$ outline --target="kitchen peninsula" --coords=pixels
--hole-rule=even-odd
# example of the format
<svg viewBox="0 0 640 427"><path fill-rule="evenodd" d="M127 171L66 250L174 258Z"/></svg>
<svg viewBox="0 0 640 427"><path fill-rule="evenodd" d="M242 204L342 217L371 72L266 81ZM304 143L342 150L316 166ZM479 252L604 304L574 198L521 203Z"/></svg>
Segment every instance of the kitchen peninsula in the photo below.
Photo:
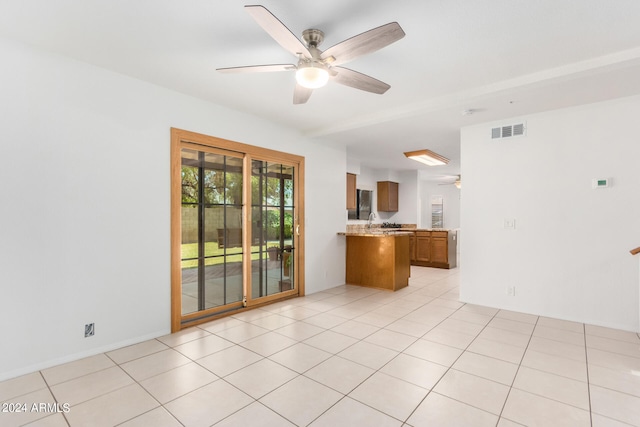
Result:
<svg viewBox="0 0 640 427"><path fill-rule="evenodd" d="M410 231L386 231L379 229L365 229L356 232L338 233L346 236L346 284L357 285L395 291L407 286L410 273L410 237L414 233Z"/></svg>

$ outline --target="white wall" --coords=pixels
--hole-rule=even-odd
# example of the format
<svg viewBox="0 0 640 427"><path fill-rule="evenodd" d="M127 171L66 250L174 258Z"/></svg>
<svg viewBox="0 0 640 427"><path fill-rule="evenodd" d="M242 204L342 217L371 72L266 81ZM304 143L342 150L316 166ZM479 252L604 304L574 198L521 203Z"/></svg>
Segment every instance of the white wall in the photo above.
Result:
<svg viewBox="0 0 640 427"><path fill-rule="evenodd" d="M460 190L453 185L439 185L443 183L431 180L420 180L419 184L420 206L420 220L418 226L422 228L431 228L431 197L436 196L442 196L443 200L443 208L444 224L443 228L450 229L460 229L460 203L461 195Z"/></svg>
<svg viewBox="0 0 640 427"><path fill-rule="evenodd" d="M347 166L348 172L356 174L356 189L369 190L373 191L372 210L376 215L375 223L390 222L404 224L417 224L419 210L418 175L417 171L398 171L383 169L372 169L359 165L356 161L350 160ZM390 181L399 183L399 203L398 212L378 212L377 207L377 181ZM347 220L347 224L359 224L366 223L366 220Z"/></svg>
<svg viewBox="0 0 640 427"><path fill-rule="evenodd" d="M608 102L552 111L506 121L469 127L462 130L462 170L464 178L461 205L461 225L465 235L461 252L464 256L460 295L462 301L633 331L639 331L639 278L637 261L628 251L640 244L640 175L638 166L640 157L640 138L635 124L640 116L640 97L635 96ZM494 125L514 123L521 119L527 122L527 137L490 141L490 128ZM609 177L614 185L607 189L591 189L591 179ZM503 229L504 219L516 219L515 230ZM516 296L506 296L506 286L516 286Z"/></svg>
<svg viewBox="0 0 640 427"><path fill-rule="evenodd" d="M36 50L0 38L0 56L6 66L0 67L0 124L4 136L0 148L0 270L2 274L0 305L0 318L3 329L0 357L0 380L168 333L170 332L170 126L306 156L306 288L308 294L344 283L344 246L335 234L344 228L344 216L346 152L318 145L296 133L262 120L86 64ZM84 323L96 323L96 336L84 339Z"/></svg>

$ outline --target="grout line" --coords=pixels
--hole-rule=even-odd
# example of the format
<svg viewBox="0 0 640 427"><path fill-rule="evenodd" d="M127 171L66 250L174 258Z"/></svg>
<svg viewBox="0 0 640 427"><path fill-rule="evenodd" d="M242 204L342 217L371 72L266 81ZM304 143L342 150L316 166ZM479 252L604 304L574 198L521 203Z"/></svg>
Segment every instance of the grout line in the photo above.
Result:
<svg viewBox="0 0 640 427"><path fill-rule="evenodd" d="M592 408L591 401L591 386L589 378L589 366L588 359L587 342L586 325L583 324L584 340L585 360L585 364L587 380L587 391L588 397L589 413L590 425L593 426Z"/></svg>

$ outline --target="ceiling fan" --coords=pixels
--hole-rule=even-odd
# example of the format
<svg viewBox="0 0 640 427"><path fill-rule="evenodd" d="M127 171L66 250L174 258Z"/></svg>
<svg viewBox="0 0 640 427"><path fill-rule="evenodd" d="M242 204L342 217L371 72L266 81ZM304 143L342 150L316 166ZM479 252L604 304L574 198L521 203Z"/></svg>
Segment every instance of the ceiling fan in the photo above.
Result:
<svg viewBox="0 0 640 427"><path fill-rule="evenodd" d="M391 86L372 77L353 70L339 66L360 56L374 52L404 37L405 33L397 22L392 22L370 30L343 41L323 51L318 48L324 38L324 33L317 29L308 29L302 32L303 43L277 18L262 5L248 5L244 8L266 32L285 49L298 58L297 64L277 64L219 68L218 72L229 73L271 72L296 70L296 82L293 104L302 104L307 102L314 89L324 86L329 79L340 84L377 94L384 94Z"/></svg>
<svg viewBox="0 0 640 427"><path fill-rule="evenodd" d="M459 190L461 187L461 175L456 175L458 176L451 176L447 178L455 178L455 181L453 181L448 183L438 184L439 185L455 185Z"/></svg>

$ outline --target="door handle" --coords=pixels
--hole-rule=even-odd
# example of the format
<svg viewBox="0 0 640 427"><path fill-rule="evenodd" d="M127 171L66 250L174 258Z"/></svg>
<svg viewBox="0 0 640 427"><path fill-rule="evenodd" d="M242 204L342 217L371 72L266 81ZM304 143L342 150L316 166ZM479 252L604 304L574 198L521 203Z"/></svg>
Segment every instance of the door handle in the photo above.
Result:
<svg viewBox="0 0 640 427"><path fill-rule="evenodd" d="M296 227L296 235L300 236L298 235L300 235L299 229L300 227L298 224Z"/></svg>

